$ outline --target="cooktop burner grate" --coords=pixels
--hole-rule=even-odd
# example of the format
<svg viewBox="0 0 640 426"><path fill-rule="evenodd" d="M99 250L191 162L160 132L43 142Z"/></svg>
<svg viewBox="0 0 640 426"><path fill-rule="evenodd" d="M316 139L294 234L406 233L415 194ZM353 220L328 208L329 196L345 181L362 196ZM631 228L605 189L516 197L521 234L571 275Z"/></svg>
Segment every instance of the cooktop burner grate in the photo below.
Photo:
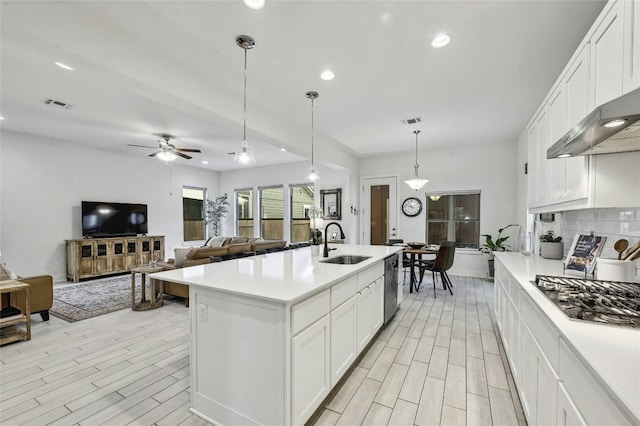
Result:
<svg viewBox="0 0 640 426"><path fill-rule="evenodd" d="M640 284L598 280L590 280L577 278L542 275L537 275L534 284L541 291L571 319L589 321L598 323L625 326L640 329Z"/></svg>

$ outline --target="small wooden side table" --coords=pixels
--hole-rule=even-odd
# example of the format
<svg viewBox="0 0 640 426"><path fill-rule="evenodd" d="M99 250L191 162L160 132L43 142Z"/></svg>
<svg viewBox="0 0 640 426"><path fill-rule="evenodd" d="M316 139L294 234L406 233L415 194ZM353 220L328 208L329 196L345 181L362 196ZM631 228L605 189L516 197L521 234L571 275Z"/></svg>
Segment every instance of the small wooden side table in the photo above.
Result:
<svg viewBox="0 0 640 426"><path fill-rule="evenodd" d="M151 280L150 291L151 293L150 300L146 300L146 275L152 273L164 271L166 268L159 266L152 268L146 266L142 266L131 269L131 284L132 310L137 311L143 311L157 308L163 305L163 281ZM136 301L135 292L136 282L136 274L141 274L141 299L137 304ZM156 283L159 283L158 288L156 288Z"/></svg>
<svg viewBox="0 0 640 426"><path fill-rule="evenodd" d="M4 318L0 318L0 345L20 340L31 340L30 305L29 284L15 280L0 281L0 294L21 292L25 292L25 312ZM26 331L19 327L12 327L5 332L1 330L10 326L15 326L21 324L26 324Z"/></svg>

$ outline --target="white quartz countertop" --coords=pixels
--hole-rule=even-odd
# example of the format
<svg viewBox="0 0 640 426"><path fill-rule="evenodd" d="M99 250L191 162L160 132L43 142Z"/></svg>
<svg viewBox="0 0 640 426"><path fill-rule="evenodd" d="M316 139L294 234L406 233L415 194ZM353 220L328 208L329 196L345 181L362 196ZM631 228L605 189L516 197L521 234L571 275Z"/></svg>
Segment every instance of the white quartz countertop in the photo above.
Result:
<svg viewBox="0 0 640 426"><path fill-rule="evenodd" d="M601 325L589 322L570 319L534 285L530 281L535 279L536 274L578 277L575 273L564 274L562 261L545 259L535 256L525 256L519 253L508 253L496 253L499 260L521 285L523 289L549 318L567 342L585 361L604 385L609 388L628 409L638 422L640 422L640 330L625 327L609 325Z"/></svg>
<svg viewBox="0 0 640 426"><path fill-rule="evenodd" d="M290 304L298 302L379 262L390 255L402 250L403 247L358 245L331 245L330 248L338 248L329 252L329 258L341 255L351 255L370 256L370 258L354 265L348 265L321 263L323 246L320 246L320 256L311 256L311 247L307 247L207 264L151 274L151 278L208 288L234 294Z"/></svg>

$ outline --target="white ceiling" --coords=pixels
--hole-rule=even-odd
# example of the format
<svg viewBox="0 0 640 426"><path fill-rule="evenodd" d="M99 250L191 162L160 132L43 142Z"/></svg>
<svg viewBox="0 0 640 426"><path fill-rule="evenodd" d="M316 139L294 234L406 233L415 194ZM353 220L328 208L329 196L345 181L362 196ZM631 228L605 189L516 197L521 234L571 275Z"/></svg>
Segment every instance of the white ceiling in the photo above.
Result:
<svg viewBox="0 0 640 426"><path fill-rule="evenodd" d="M515 141L604 5L603 1L270 1L259 12L245 7L241 1L17 1L1 2L1 76L0 111L2 128L130 153L146 161L151 150L126 146L132 144L155 146L160 132L176 135L175 145L203 150L191 160L177 159L181 163L222 171L236 168L229 153L236 150L242 138L244 51L235 44L236 35L247 34L256 39L256 47L248 52L247 91L248 143L256 150L257 166L290 162L309 158L311 105L304 93L314 89L321 95L315 102L316 156L323 162L322 143L337 144L357 157L415 149L414 129L421 129L420 148ZM428 43L440 31L452 35L451 45L436 51ZM73 105L69 110L43 104L47 97ZM333 82L322 81L318 75L328 67L337 74ZM402 120L420 116L424 122L416 127L402 124ZM75 67L71 73L54 66L56 60Z"/></svg>

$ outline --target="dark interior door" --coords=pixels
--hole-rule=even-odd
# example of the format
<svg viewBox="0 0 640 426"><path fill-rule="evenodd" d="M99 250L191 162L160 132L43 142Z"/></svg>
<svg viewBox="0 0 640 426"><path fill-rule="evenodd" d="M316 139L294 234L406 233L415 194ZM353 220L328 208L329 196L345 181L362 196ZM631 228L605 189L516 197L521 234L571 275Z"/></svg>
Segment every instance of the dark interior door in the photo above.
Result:
<svg viewBox="0 0 640 426"><path fill-rule="evenodd" d="M370 196L371 204L371 221L370 225L371 245L385 245L388 239L388 216L389 194L389 185L379 185L375 186L371 186L371 192Z"/></svg>

